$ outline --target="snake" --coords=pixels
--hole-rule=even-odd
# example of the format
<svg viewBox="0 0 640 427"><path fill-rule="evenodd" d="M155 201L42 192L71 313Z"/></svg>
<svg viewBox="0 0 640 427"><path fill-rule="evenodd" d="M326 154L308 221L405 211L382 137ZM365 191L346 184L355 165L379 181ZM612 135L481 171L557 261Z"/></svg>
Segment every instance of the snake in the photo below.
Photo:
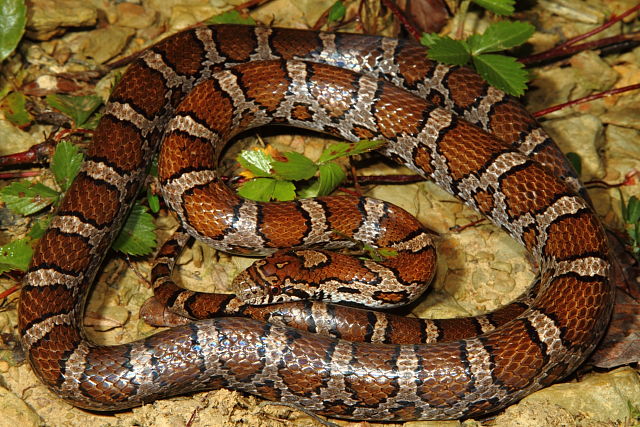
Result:
<svg viewBox="0 0 640 427"><path fill-rule="evenodd" d="M330 417L363 420L462 419L494 412L569 375L585 360L603 335L612 312L613 300L608 243L602 226L562 153L518 101L485 83L471 70L427 60L424 47L408 40L372 36L233 25L198 26L175 34L146 49L124 74L110 96L81 169L39 243L23 281L18 312L21 341L33 371L57 396L80 408L99 411L122 410L174 395L224 387L295 405ZM190 142L194 152L219 154L221 144L242 130L273 123L307 128L354 141L367 137L387 141L379 151L431 180L497 224L529 251L539 268L534 295L495 328L464 333L462 338L425 343L392 344L350 341L260 320L232 316L193 321L128 344L100 346L87 339L81 324L87 293L147 174L148 167L162 139ZM165 194L182 208L187 204L209 205L205 190L218 184L208 165L186 166L179 157L190 157L188 145L167 156L166 182L176 191ZM211 239L223 246L246 248L245 238L267 243L271 238L257 206L232 198L233 227L221 226ZM323 202L297 202L289 206L290 227L302 241L313 232L307 217L315 214L327 228L338 215ZM385 214L372 210L377 230L384 228ZM185 210L186 227L199 228L197 218ZM361 217L368 210L359 205Z"/></svg>

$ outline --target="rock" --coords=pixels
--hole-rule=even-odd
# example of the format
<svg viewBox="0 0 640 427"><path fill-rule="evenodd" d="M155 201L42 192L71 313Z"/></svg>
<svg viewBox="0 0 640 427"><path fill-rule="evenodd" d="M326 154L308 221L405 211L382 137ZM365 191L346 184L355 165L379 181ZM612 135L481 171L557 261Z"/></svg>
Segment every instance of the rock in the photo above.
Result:
<svg viewBox="0 0 640 427"><path fill-rule="evenodd" d="M123 51L131 38L135 33L134 29L116 26L109 26L111 27L102 28L86 32L69 35L66 39L69 46L74 53L84 57L92 58L98 63L103 63L115 57Z"/></svg>
<svg viewBox="0 0 640 427"><path fill-rule="evenodd" d="M578 85L584 93L573 93L574 98L584 96L594 91L603 91L612 88L619 78L619 74L614 70L594 51L584 51L573 56L569 61L573 69L577 71Z"/></svg>
<svg viewBox="0 0 640 427"><path fill-rule="evenodd" d="M640 159L640 131L634 129L612 125L608 125L606 131L607 145L605 149L605 155L608 166L618 172L619 176L611 176L611 171L608 172L612 179L619 179L634 168L638 168L638 159Z"/></svg>
<svg viewBox="0 0 640 427"><path fill-rule="evenodd" d="M10 154L21 152L29 149L32 145L36 144L36 139L26 132L21 130L8 121L0 118L0 141L3 141L0 145L0 156Z"/></svg>
<svg viewBox="0 0 640 427"><path fill-rule="evenodd" d="M555 0L557 1L540 0L538 4L549 12L563 17L569 20L573 20L588 24L595 24L603 22L605 18L603 11L597 9L580 0Z"/></svg>
<svg viewBox="0 0 640 427"><path fill-rule="evenodd" d="M542 124L545 129L565 153L570 152L575 152L582 158L582 174L581 178L586 181L596 178L602 178L605 174L604 165L598 153L604 143L602 123L598 117L586 114L580 116L557 119L547 121Z"/></svg>
<svg viewBox="0 0 640 427"><path fill-rule="evenodd" d="M13 393L3 387L0 387L0 406L2 409L2 416L0 419L0 426L19 426L23 427L36 426L44 425L42 419L26 403Z"/></svg>
<svg viewBox="0 0 640 427"><path fill-rule="evenodd" d="M525 96L525 103L529 111L535 112L546 108L566 102L572 97L572 92L576 87L577 75L577 71L572 68L553 68L536 70L533 80L530 84L531 89ZM552 118L565 116L573 112L566 108L547 115L544 118Z"/></svg>
<svg viewBox="0 0 640 427"><path fill-rule="evenodd" d="M640 122L638 119L640 116L640 107L635 107L625 106L624 108L618 109L612 109L601 116L602 122L609 124L636 129L640 129Z"/></svg>
<svg viewBox="0 0 640 427"><path fill-rule="evenodd" d="M116 6L117 16L118 16L117 21L118 25L125 27L140 29L149 27L155 22L157 13L151 9L147 9L142 6L127 2L120 3Z"/></svg>
<svg viewBox="0 0 640 427"><path fill-rule="evenodd" d="M629 367L624 367L607 373L589 375L579 382L557 384L530 395L522 400L522 404L541 404L537 411L540 415L548 412L550 408L561 407L574 416L586 417L591 420L599 420L605 422L623 422L630 419L630 406L640 407L640 375L633 369ZM538 426L542 424L529 424ZM500 425L496 419L496 425ZM562 425L560 422L554 425ZM504 416L508 415L509 410Z"/></svg>
<svg viewBox="0 0 640 427"><path fill-rule="evenodd" d="M85 27L95 25L98 15L96 7L82 0L32 0L28 10L27 35L32 38L40 40L47 40L63 33L67 27Z"/></svg>

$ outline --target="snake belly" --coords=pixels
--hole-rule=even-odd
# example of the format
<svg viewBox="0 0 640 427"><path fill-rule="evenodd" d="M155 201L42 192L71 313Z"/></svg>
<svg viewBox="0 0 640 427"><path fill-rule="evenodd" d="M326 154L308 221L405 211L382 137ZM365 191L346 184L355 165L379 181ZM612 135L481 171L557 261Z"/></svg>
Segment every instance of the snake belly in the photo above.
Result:
<svg viewBox="0 0 640 427"><path fill-rule="evenodd" d="M79 407L95 410L124 409L172 395L213 388L226 387L301 406L337 418L383 420L443 419L469 417L496 410L569 374L584 360L604 333L613 307L607 241L598 219L584 198L575 192L582 190L554 144L517 102L485 84L469 70L428 62L423 49L412 42L385 38L236 26L210 26L187 30L170 37L149 49L131 66L113 91L81 170L36 250L21 291L19 322L23 344L34 372L55 394ZM204 320L173 328L136 342L114 346L97 346L86 339L81 327L85 296L145 177L147 167L177 106L190 109L185 99L192 90L209 92L227 100L227 108L214 108L234 127L243 107L228 101L258 98L267 80L287 88L277 105L265 106L261 111L280 108L293 119L304 110L316 115L328 106L344 110L338 118L327 113L318 125L324 132L355 137L379 133L389 141L383 151L430 178L502 227L529 250L540 266L539 293L526 311L493 331L472 338L431 344L393 345L348 342L249 319L227 318ZM331 97L338 93L348 94L348 102L338 102ZM397 84L427 100L420 100L393 86ZM373 122L359 123L359 113L367 114ZM229 75L235 76L236 86L230 85ZM302 93L315 86L317 94ZM217 130L210 122L203 128Z"/></svg>

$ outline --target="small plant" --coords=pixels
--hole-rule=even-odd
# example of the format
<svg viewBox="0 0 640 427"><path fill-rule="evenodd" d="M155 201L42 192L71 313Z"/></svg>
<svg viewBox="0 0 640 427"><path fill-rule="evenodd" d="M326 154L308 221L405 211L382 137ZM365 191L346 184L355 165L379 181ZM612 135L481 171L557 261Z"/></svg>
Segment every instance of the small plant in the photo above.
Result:
<svg viewBox="0 0 640 427"><path fill-rule="evenodd" d="M57 206L62 198L62 194L67 190L80 170L83 158L78 147L68 142L64 141L57 145L56 150L52 158L50 168L59 189L55 189L41 183L35 183L25 180L15 182L5 187L0 190L0 198L10 210L18 214L27 216L35 214L50 206ZM136 256L149 254L156 247L153 219L144 206L136 204L114 244L113 248L123 253ZM0 247L0 273L12 270L18 270L25 271L32 256L32 243L43 235L51 219L51 215L47 215L35 223L25 238L19 239Z"/></svg>
<svg viewBox="0 0 640 427"><path fill-rule="evenodd" d="M520 96L525 92L528 74L523 65L510 56L495 53L503 50L512 48L526 42L535 30L533 26L527 23L521 22L499 21L489 26L483 34L474 34L463 40L455 40L450 37L424 33L420 41L429 48L428 55L431 59L451 65L472 65L483 78L490 84L514 96ZM513 13L514 0L473 0L479 5L496 14L505 15ZM461 3L461 15L465 14L470 1L466 0Z"/></svg>
<svg viewBox="0 0 640 427"><path fill-rule="evenodd" d="M276 153L271 149L243 150L237 157L237 161L248 171L242 174L250 179L239 188L238 192L241 196L258 201L269 201L273 200L284 201L292 200L297 197L312 197L328 195L345 179L346 175L339 164L334 161L339 158L363 153L379 148L385 142L377 141L363 140L353 144L344 142L332 144L324 150L319 159L315 162L301 154L294 152Z"/></svg>
<svg viewBox="0 0 640 427"><path fill-rule="evenodd" d="M625 223L625 228L629 238L630 249L632 254L636 259L640 260L640 199L632 195L626 203L625 199L620 191L621 203L621 211L623 220Z"/></svg>

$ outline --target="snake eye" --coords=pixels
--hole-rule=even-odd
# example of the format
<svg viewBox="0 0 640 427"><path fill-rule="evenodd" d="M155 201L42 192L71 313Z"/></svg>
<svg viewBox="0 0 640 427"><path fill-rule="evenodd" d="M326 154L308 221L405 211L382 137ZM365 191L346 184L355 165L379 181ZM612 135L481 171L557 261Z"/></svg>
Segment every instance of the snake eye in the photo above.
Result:
<svg viewBox="0 0 640 427"><path fill-rule="evenodd" d="M272 295L279 295L281 292L281 288L278 286L272 286L270 289L271 296Z"/></svg>

